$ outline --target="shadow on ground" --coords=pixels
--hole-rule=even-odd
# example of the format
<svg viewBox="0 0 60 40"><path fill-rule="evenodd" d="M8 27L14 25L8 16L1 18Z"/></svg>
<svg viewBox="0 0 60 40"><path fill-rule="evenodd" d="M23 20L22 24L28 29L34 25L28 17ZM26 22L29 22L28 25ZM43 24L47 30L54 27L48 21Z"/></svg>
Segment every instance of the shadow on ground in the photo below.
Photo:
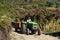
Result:
<svg viewBox="0 0 60 40"><path fill-rule="evenodd" d="M60 40L60 32L55 32L53 33L47 33L44 35L50 35L55 37L59 37Z"/></svg>
<svg viewBox="0 0 60 40"><path fill-rule="evenodd" d="M28 35L26 33L22 33L21 31L13 31L16 32L20 34L25 34ZM29 35L34 35L31 33L29 33Z"/></svg>

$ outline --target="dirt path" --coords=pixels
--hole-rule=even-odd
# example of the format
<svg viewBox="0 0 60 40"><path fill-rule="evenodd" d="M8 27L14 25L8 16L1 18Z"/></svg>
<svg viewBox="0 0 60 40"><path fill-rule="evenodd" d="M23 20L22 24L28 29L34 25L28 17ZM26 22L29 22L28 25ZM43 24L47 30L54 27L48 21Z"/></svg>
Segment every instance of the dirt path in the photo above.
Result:
<svg viewBox="0 0 60 40"><path fill-rule="evenodd" d="M42 34L39 36L36 34L32 35L20 34L12 31L10 35L11 35L11 40L60 40L60 39L57 38L59 37L55 37L47 35Z"/></svg>

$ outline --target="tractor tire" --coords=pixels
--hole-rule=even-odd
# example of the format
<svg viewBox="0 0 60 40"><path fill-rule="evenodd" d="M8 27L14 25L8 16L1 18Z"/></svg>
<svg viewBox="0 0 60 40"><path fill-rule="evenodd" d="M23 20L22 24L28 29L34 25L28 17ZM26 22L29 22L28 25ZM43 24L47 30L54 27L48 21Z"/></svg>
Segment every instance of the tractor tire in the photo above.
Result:
<svg viewBox="0 0 60 40"><path fill-rule="evenodd" d="M21 27L21 31L23 34L26 33L26 26L23 24Z"/></svg>
<svg viewBox="0 0 60 40"><path fill-rule="evenodd" d="M31 31L33 35L34 34L36 33L35 29L33 32L33 30Z"/></svg>
<svg viewBox="0 0 60 40"><path fill-rule="evenodd" d="M26 32L26 34L29 35L29 29L27 27Z"/></svg>
<svg viewBox="0 0 60 40"><path fill-rule="evenodd" d="M19 29L15 28L15 32L19 31L17 30Z"/></svg>
<svg viewBox="0 0 60 40"><path fill-rule="evenodd" d="M39 29L38 31L38 35L41 35L41 31Z"/></svg>

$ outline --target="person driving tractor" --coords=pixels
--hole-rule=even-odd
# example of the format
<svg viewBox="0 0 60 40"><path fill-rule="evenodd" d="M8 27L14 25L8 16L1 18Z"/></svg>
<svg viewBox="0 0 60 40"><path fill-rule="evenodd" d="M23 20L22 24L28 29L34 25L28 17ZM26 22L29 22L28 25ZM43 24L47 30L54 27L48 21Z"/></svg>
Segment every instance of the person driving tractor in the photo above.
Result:
<svg viewBox="0 0 60 40"><path fill-rule="evenodd" d="M41 33L40 34L40 29L38 29L38 23L33 21L32 22L29 16L26 21L22 21L20 26L20 23L16 18L15 22L12 23L16 26L14 26L15 28L16 33L18 30L19 28L20 30L19 31L22 33L26 33L28 36L31 30L32 35L33 33L34 35L37 31L39 36Z"/></svg>
<svg viewBox="0 0 60 40"><path fill-rule="evenodd" d="M30 22L31 21L30 17L28 17L27 22Z"/></svg>

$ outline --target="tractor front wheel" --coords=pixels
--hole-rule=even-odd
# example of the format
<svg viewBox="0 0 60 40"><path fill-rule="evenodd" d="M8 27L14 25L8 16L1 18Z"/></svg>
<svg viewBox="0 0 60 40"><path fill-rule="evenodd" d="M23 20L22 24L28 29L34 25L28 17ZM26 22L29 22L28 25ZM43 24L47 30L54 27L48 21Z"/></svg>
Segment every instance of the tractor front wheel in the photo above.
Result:
<svg viewBox="0 0 60 40"><path fill-rule="evenodd" d="M26 32L26 34L29 35L29 29L27 27Z"/></svg>
<svg viewBox="0 0 60 40"><path fill-rule="evenodd" d="M41 35L41 31L39 29L38 31L38 35Z"/></svg>

